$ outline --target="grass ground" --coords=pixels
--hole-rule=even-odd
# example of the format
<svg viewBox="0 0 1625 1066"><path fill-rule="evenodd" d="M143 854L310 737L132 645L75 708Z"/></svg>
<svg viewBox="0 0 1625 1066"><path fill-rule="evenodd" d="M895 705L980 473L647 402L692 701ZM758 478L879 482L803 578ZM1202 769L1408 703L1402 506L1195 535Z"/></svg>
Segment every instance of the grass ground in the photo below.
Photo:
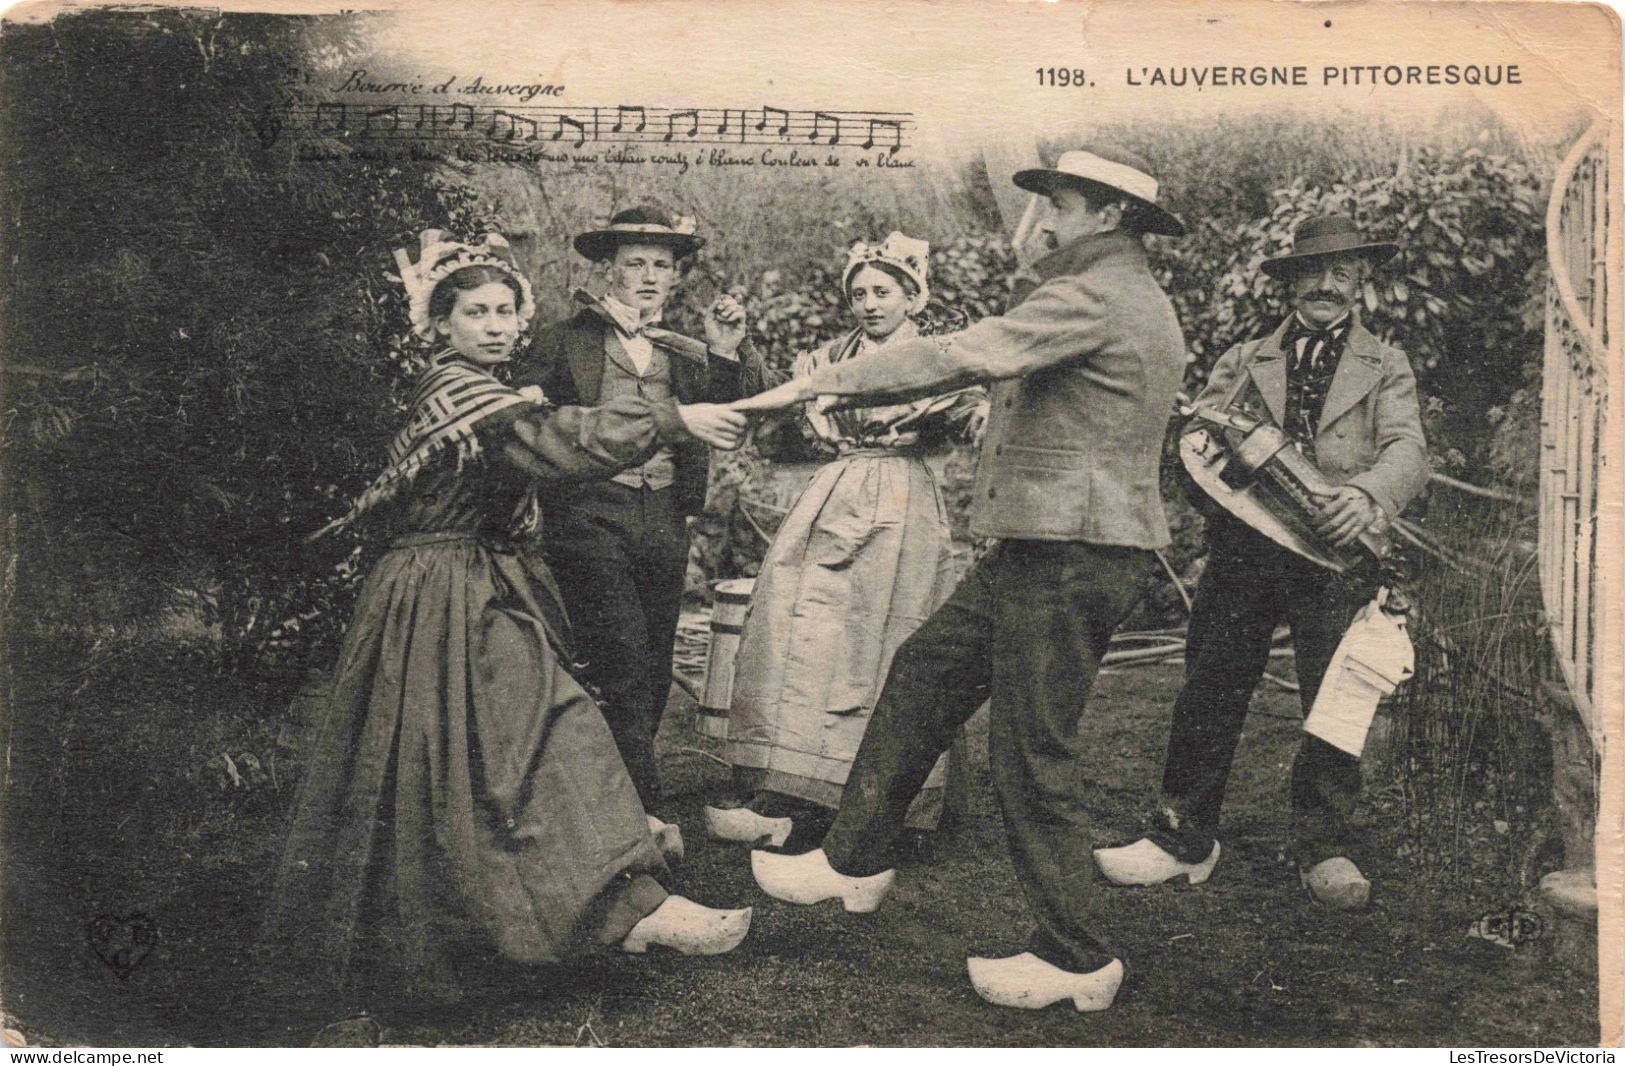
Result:
<svg viewBox="0 0 1625 1066"><path fill-rule="evenodd" d="M677 697L663 735L673 815L688 830L682 889L706 903L757 907L749 940L730 958L603 957L558 970L495 977L490 995L437 1015L379 1012L386 1044L473 1045L1554 1045L1596 1042L1595 978L1567 971L1537 946L1509 952L1463 936L1473 917L1517 903L1489 869L1445 895L1427 889L1398 851L1398 816L1379 801L1369 811L1373 905L1352 915L1314 906L1278 856L1285 839L1287 765L1296 737L1294 695L1262 689L1242 743L1227 812L1226 853L1211 881L1201 888L1099 889L1099 913L1130 967L1117 1006L1103 1014L995 1009L976 998L964 975L965 955L1019 952L1027 925L985 773L986 720L972 721L973 804L958 829L904 845L896 891L877 915L848 916L834 903L800 909L765 898L753 886L744 849L704 839L699 809L728 779L688 729L691 707ZM3 987L6 1021L34 1042L125 1045L306 1043L323 1019L319 1002L305 1016L267 1016L253 992L253 934L287 796L290 749L278 743L279 708L254 707L251 694L201 682L195 661L148 652L95 672L74 692L41 693L21 702L13 724L5 881ZM1085 728L1091 744L1092 805L1106 838L1130 838L1158 771L1179 668L1161 665L1102 676ZM120 937L135 966L121 977L105 959Z"/></svg>

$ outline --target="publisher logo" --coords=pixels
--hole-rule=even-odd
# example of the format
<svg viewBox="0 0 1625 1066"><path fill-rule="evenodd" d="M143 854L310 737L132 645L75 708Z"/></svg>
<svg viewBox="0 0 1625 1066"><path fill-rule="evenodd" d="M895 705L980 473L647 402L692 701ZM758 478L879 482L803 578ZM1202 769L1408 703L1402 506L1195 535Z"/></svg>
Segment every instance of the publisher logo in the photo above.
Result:
<svg viewBox="0 0 1625 1066"><path fill-rule="evenodd" d="M1509 949L1541 939L1544 932L1544 924L1540 916L1533 912L1514 908L1504 912L1492 912L1484 915L1469 926L1467 933L1469 937L1479 938Z"/></svg>

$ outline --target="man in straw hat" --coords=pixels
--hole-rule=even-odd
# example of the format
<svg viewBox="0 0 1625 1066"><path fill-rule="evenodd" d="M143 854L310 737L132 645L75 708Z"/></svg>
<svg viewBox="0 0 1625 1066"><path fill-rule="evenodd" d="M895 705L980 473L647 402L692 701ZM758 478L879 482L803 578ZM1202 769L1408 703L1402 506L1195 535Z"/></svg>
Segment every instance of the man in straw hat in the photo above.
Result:
<svg viewBox="0 0 1625 1066"><path fill-rule="evenodd" d="M1079 1010L1102 1010L1112 1003L1124 971L1095 914L1089 814L1082 800L1089 759L1076 730L1108 639L1137 601L1156 549L1170 543L1158 482L1159 455L1187 356L1174 310L1150 272L1141 234L1180 235L1183 224L1158 204L1158 182L1131 156L1099 149L1064 153L1055 168L1019 171L1016 185L1049 199L1048 250L1019 280L1010 310L955 334L897 343L882 360L845 360L737 405L736 410L778 406L825 394L872 402L927 394L980 381L992 382L990 415L979 456L971 520L972 533L1001 540L945 602L898 650L848 778L837 817L819 849L799 856L757 850L752 857L756 880L771 896L803 904L839 897L848 911L876 910L895 879L888 854L912 799L961 726L984 701L991 700L990 763L1016 873L1037 923L1027 952L1004 959L969 959L970 978L981 997L1000 1005L1036 1008L1069 998Z"/></svg>
<svg viewBox="0 0 1625 1066"><path fill-rule="evenodd" d="M1323 506L1315 526L1325 540L1341 548L1396 516L1427 482L1428 466L1413 373L1405 353L1381 342L1361 325L1355 308L1369 273L1399 252L1395 244L1365 239L1346 215L1310 217L1295 228L1292 253L1265 261L1261 269L1288 288L1294 309L1269 336L1237 345L1218 360L1194 405L1272 419L1339 489ZM1359 606L1370 600L1377 573L1374 564L1341 576L1285 548L1220 510L1208 513L1209 560L1196 596L1188 631L1186 683L1175 705L1155 830L1129 846L1096 851L1100 868L1114 883L1146 886L1184 875L1191 884L1206 881L1220 854L1217 830L1226 783L1253 690L1266 669L1274 628L1284 620L1291 627L1302 706L1307 717L1340 640ZM1370 885L1349 856L1355 840L1348 821L1361 783L1357 757L1305 732L1291 772L1294 851L1304 883L1317 901L1346 910L1366 904Z"/></svg>
<svg viewBox="0 0 1625 1066"><path fill-rule="evenodd" d="M671 660L690 550L686 519L703 509L710 457L704 444L693 442L661 448L639 465L605 481L549 486L542 499L547 561L558 581L573 624L574 654L583 664L582 678L598 690L602 709L646 810L654 810L661 794L653 741L671 688ZM705 343L658 327L664 306L680 275L680 263L704 245L689 219L674 219L649 206L615 213L608 226L577 235L573 243L578 253L603 266L609 284L600 298L578 290L576 314L541 331L519 384L538 384L553 404L595 406L627 393L651 399L674 398L680 403L724 403L760 390L764 368L745 338L745 313L731 296L722 296L707 310ZM681 840L674 826L656 825L666 850L680 854Z"/></svg>

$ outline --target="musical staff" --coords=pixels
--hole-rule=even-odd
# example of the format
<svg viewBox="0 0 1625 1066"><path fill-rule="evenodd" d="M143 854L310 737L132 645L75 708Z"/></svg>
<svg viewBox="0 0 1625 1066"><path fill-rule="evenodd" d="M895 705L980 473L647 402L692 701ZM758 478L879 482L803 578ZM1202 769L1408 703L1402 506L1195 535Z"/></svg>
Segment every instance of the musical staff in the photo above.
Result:
<svg viewBox="0 0 1625 1066"><path fill-rule="evenodd" d="M905 112L797 110L768 104L739 108L667 108L622 104L603 107L509 106L406 102L378 105L324 101L295 105L275 116L283 133L293 138L365 138L369 144L398 141L459 143L466 140L504 146L583 150L590 145L668 147L693 146L815 148L846 152L881 150L891 157L907 148L916 124L913 115ZM269 119L259 115L253 121L263 125Z"/></svg>

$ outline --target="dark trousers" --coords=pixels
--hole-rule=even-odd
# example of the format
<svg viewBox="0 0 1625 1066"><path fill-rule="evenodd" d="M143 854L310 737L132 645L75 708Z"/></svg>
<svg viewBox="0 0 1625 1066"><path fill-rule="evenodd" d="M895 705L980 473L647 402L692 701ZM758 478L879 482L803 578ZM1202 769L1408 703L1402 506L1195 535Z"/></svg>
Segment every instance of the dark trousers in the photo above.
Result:
<svg viewBox="0 0 1625 1066"><path fill-rule="evenodd" d="M661 799L654 740L671 687L672 654L687 569L689 541L685 518L675 510L672 490L635 489L610 481L587 486L564 513L545 515L545 555L559 585L571 621L578 677L596 691L601 709L646 810Z"/></svg>
<svg viewBox="0 0 1625 1066"><path fill-rule="evenodd" d="M1234 522L1210 524L1210 556L1194 602L1187 638L1185 685L1175 703L1162 785L1163 800L1152 839L1184 862L1206 859L1214 842L1231 765L1253 693L1267 666L1272 632L1283 620L1291 629L1303 713L1307 716L1333 655L1356 610L1371 594L1372 579L1335 575ZM1305 732L1291 770L1294 856L1305 866L1348 852L1356 840L1348 820L1361 786L1358 759Z"/></svg>
<svg viewBox="0 0 1625 1066"><path fill-rule="evenodd" d="M836 818L822 845L833 868L851 876L867 876L889 867L888 849L902 828L905 813L937 759L980 704L991 698L989 764L1018 881L1037 922L1030 950L1064 969L1081 972L1101 967L1116 954L1099 939L1093 914L1095 869L1091 854L1090 816L1083 801L1087 751L1077 732L1088 695L1111 634L1138 601L1152 554L1143 550L1063 542L1006 541L975 566L946 602L898 650L856 756Z"/></svg>

